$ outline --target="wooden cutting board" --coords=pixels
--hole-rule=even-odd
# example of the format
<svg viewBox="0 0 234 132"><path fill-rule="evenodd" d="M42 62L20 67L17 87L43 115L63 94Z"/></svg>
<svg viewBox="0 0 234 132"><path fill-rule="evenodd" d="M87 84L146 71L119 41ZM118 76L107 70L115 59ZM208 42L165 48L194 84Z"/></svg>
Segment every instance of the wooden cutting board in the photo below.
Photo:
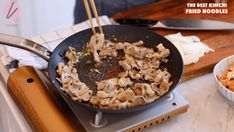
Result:
<svg viewBox="0 0 234 132"><path fill-rule="evenodd" d="M234 31L190 31L172 30L154 29L150 29L162 35L170 34L180 32L184 35L196 35L205 43L210 47L215 50L215 52L211 52L202 57L198 63L185 66L183 80L187 80L212 72L214 65L222 59L226 57L234 54ZM229 14L225 15L216 15L218 14L212 15L213 14L207 15L199 15L201 14L192 15L184 14L184 9L186 5L186 2L198 2L198 0L184 0L162 0L161 2L157 2L140 7L136 8L123 12L114 15L113 18L140 18L156 20L160 20L168 18L173 18L204 19L219 20L234 23L234 1L230 0L228 4ZM207 1L213 1L211 0L204 0Z"/></svg>

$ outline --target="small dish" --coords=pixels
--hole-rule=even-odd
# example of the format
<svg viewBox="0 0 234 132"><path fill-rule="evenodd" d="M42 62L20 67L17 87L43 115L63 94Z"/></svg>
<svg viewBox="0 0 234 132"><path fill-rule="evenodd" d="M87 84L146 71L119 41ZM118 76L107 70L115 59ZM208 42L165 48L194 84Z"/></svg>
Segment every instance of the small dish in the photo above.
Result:
<svg viewBox="0 0 234 132"><path fill-rule="evenodd" d="M217 87L220 93L229 100L233 102L234 104L234 92L225 87L218 79L217 76L220 75L221 75L227 70L230 63L234 62L234 55L230 56L225 58L215 65L213 72L213 74L215 78L216 82L218 86L219 87Z"/></svg>

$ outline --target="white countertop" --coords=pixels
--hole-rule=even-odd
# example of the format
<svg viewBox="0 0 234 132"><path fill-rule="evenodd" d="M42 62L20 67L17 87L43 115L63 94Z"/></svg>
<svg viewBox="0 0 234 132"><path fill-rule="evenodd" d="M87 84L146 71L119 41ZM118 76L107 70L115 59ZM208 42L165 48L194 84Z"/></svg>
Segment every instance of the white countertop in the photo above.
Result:
<svg viewBox="0 0 234 132"><path fill-rule="evenodd" d="M190 106L188 112L171 119L156 126L146 129L146 132L156 132L154 131L161 132L234 132L234 103L230 102L218 92L213 75L212 74L208 74L185 82L180 84L177 89L188 101Z"/></svg>

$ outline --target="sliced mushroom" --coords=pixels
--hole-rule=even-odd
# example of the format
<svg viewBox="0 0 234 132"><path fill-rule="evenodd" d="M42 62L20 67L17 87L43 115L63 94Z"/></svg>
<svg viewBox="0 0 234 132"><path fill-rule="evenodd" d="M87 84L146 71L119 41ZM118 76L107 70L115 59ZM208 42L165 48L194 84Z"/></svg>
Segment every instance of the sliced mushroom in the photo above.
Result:
<svg viewBox="0 0 234 132"><path fill-rule="evenodd" d="M110 78L112 79L105 80L98 82L97 83L97 88L98 90L102 90L108 93L109 93L114 90L117 89L116 85L118 85L118 79L116 78Z"/></svg>
<svg viewBox="0 0 234 132"><path fill-rule="evenodd" d="M92 96L90 100L90 103L94 105L98 105L99 103L99 97L95 96Z"/></svg>
<svg viewBox="0 0 234 132"><path fill-rule="evenodd" d="M84 92L79 98L84 101L89 101L92 95L92 90L87 90L89 91Z"/></svg>
<svg viewBox="0 0 234 132"><path fill-rule="evenodd" d="M97 51L101 49L103 46L105 38L104 40L104 34L102 34L96 33L96 34L92 36L89 42L89 44L88 44L91 49L91 51L93 54L94 59L96 62L100 62L101 61L99 55Z"/></svg>
<svg viewBox="0 0 234 132"><path fill-rule="evenodd" d="M155 94L155 93L152 89L150 85L145 83L145 84L142 85L145 87L146 94L150 97L154 96Z"/></svg>
<svg viewBox="0 0 234 132"><path fill-rule="evenodd" d="M120 50L124 49L124 44L120 42L116 44L115 47L116 50Z"/></svg>
<svg viewBox="0 0 234 132"><path fill-rule="evenodd" d="M100 105L105 105L103 106L108 105L110 104L110 98L105 98L100 100Z"/></svg>
<svg viewBox="0 0 234 132"><path fill-rule="evenodd" d="M125 87L131 85L132 85L132 80L131 82L130 78L120 78L118 82L119 86L121 87Z"/></svg>
<svg viewBox="0 0 234 132"><path fill-rule="evenodd" d="M144 47L139 47L132 45L130 46L128 46L124 51L125 53L134 57L138 59L143 59L145 57L146 53L146 48Z"/></svg>
<svg viewBox="0 0 234 132"><path fill-rule="evenodd" d="M133 107L145 104L145 100L143 96L135 96L135 97L132 104L133 106Z"/></svg>
<svg viewBox="0 0 234 132"><path fill-rule="evenodd" d="M97 95L95 95L101 98L108 98L109 97L108 93L107 93L103 91L97 91Z"/></svg>
<svg viewBox="0 0 234 132"><path fill-rule="evenodd" d="M79 56L78 56L75 48L69 47L69 50L65 53L65 57L69 59L69 61L73 63L73 64L77 62L79 58Z"/></svg>
<svg viewBox="0 0 234 132"><path fill-rule="evenodd" d="M158 44L160 45L156 46L158 50L159 54L160 59L161 58L165 58L168 57L170 53L169 49L166 49L162 44Z"/></svg>
<svg viewBox="0 0 234 132"><path fill-rule="evenodd" d="M131 67L124 59L123 61L119 61L119 65L126 71L130 70L131 68Z"/></svg>
<svg viewBox="0 0 234 132"><path fill-rule="evenodd" d="M139 73L139 72L135 70L131 70L130 69L129 74L132 79L138 80L142 78L142 77Z"/></svg>
<svg viewBox="0 0 234 132"><path fill-rule="evenodd" d="M118 76L121 78L124 78L128 76L128 71L123 71L125 72L120 72Z"/></svg>
<svg viewBox="0 0 234 132"><path fill-rule="evenodd" d="M146 93L145 89L142 87L141 83L136 83L133 88L134 91L136 95L140 96L144 96Z"/></svg>
<svg viewBox="0 0 234 132"><path fill-rule="evenodd" d="M129 88L125 90L126 91L121 92L117 95L117 99L121 101L128 101L133 100L135 95L133 91L134 90L132 90Z"/></svg>

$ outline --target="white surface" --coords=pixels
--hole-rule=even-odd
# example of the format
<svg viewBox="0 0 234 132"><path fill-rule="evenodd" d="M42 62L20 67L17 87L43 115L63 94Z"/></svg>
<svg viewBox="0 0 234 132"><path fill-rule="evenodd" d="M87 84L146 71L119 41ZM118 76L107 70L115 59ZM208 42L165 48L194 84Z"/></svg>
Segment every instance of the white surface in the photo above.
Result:
<svg viewBox="0 0 234 132"><path fill-rule="evenodd" d="M56 29L64 27L73 25L73 14L75 4L75 0L18 0L19 3L21 8L20 7L22 14L21 12L20 21L20 30L21 36L30 37L40 34L56 30ZM29 19L31 22L27 24L26 24ZM32 26L28 29L28 24ZM31 33L30 34L27 32L31 31Z"/></svg>
<svg viewBox="0 0 234 132"><path fill-rule="evenodd" d="M9 1L10 0L0 0L0 30L1 28L0 33L5 33L14 35L18 35L19 34L17 30L18 28L18 24L15 23L17 22L11 21L5 18L6 17L3 13L3 9L5 6Z"/></svg>
<svg viewBox="0 0 234 132"><path fill-rule="evenodd" d="M154 131L161 132L234 132L234 105L225 98L218 92L216 83L212 74L207 74L207 75L199 77L181 84L176 89L188 100L190 107L188 112L176 117L169 120L156 126L146 129L146 132L156 132Z"/></svg>
<svg viewBox="0 0 234 132"><path fill-rule="evenodd" d="M225 58L222 60L217 64L216 65L214 69L214 75L216 82L218 86L219 87L217 87L221 94L228 99L234 103L234 92L233 92L230 90L226 88L218 81L217 76L219 75L223 75L224 73L228 68L230 64L230 63L234 62L234 55L230 56L226 58Z"/></svg>
<svg viewBox="0 0 234 132"><path fill-rule="evenodd" d="M73 25L74 18L74 12L73 14L75 4L75 0L13 0L18 3L19 7L20 14L17 20L13 21L9 20L6 19L2 12L3 7L12 0L0 0L0 27L1 31L0 32L3 33L15 35L27 38L31 38L33 36L51 31L64 27Z"/></svg>

